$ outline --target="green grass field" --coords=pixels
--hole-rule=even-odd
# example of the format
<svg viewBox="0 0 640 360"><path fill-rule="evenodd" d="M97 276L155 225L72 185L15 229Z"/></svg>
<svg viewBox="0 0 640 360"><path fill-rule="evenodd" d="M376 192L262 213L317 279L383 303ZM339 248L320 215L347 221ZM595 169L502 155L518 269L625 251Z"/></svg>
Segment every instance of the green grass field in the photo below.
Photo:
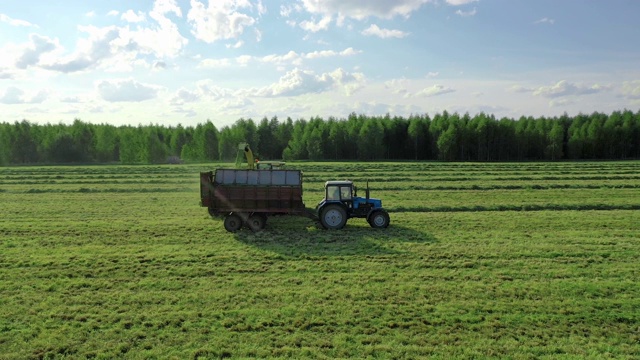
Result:
<svg viewBox="0 0 640 360"><path fill-rule="evenodd" d="M265 232L226 233L220 219L211 219L199 203L199 171L212 170L214 165L49 167L0 167L0 359L45 358L176 358L485 358L638 359L640 352L640 162L571 163L455 164L447 163L305 163L291 165L305 172L305 203L312 208L321 198L325 180L353 179L362 189L369 178L372 196L382 199L392 218L387 230L371 229L363 219L352 219L342 231L324 231L305 218L288 217L270 218Z"/></svg>

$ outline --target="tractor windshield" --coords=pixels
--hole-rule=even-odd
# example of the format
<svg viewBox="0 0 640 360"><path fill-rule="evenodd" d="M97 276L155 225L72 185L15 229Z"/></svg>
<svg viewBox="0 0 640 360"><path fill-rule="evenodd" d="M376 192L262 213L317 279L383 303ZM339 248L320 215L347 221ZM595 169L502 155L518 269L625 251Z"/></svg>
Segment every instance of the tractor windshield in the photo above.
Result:
<svg viewBox="0 0 640 360"><path fill-rule="evenodd" d="M349 186L342 186L341 189L341 196L343 200L351 200L352 196L351 191L351 187Z"/></svg>
<svg viewBox="0 0 640 360"><path fill-rule="evenodd" d="M328 186L327 189L326 199L332 201L332 200L339 201L340 199L340 190L338 186Z"/></svg>

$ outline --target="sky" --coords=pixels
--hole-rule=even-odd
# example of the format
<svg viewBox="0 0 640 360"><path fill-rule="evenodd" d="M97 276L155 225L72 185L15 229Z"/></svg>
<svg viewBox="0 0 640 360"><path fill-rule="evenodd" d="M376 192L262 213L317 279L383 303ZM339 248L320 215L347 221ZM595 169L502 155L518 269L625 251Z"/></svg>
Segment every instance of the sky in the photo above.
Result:
<svg viewBox="0 0 640 360"><path fill-rule="evenodd" d="M67 0L63 2L2 0L0 10L0 122L70 123L77 118L89 123L178 125L191 126L210 120L218 127L230 125L239 119L330 117L343 118L353 114L404 116L426 113L432 115L443 111L474 114L484 112L499 117L544 116L640 109L640 0L204 0Z"/></svg>

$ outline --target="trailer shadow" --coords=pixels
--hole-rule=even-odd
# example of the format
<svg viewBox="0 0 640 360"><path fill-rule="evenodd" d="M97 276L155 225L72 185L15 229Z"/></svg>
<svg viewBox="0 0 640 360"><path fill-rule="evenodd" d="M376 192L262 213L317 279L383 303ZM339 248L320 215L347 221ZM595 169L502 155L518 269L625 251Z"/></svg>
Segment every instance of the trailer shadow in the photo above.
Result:
<svg viewBox="0 0 640 360"><path fill-rule="evenodd" d="M386 229L373 229L367 225L359 224L348 224L341 230L325 230L307 220L291 217L269 219L269 224L265 230L255 233L245 229L233 234L238 241L261 250L270 251L286 257L317 256L353 256L364 255L369 256L399 254L403 253L402 246L394 246L404 242L419 243L434 243L438 241L428 232L393 224Z"/></svg>

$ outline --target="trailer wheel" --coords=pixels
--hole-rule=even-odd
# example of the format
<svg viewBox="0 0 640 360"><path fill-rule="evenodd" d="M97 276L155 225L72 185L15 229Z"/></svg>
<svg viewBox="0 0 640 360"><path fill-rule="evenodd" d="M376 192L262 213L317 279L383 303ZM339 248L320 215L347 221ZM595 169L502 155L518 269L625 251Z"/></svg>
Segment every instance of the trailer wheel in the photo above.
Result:
<svg viewBox="0 0 640 360"><path fill-rule="evenodd" d="M240 217L236 214L233 213L226 216L224 221L224 225L225 229L229 232L235 232L239 230L242 226L242 221Z"/></svg>
<svg viewBox="0 0 640 360"><path fill-rule="evenodd" d="M386 228L389 226L390 220L389 214L386 211L382 210L378 210L371 214L368 221L371 227L376 228Z"/></svg>
<svg viewBox="0 0 640 360"><path fill-rule="evenodd" d="M246 222L246 225L251 231L256 232L264 229L266 224L266 216L262 214L255 214L250 216Z"/></svg>
<svg viewBox="0 0 640 360"><path fill-rule="evenodd" d="M335 204L331 204L326 206L322 209L322 213L320 219L322 226L326 229L341 229L345 226L347 219L347 214L344 208L339 205Z"/></svg>

